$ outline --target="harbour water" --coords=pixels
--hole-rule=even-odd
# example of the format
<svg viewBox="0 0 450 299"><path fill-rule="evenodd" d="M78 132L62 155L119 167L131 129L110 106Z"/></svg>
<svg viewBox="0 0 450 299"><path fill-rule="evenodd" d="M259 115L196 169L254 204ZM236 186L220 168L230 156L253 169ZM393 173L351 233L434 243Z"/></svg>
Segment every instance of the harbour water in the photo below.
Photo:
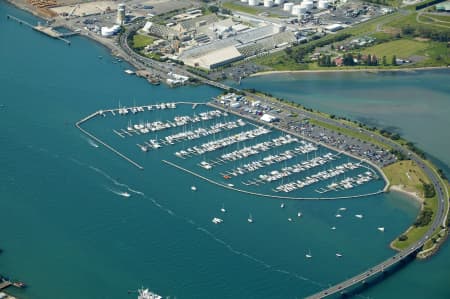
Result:
<svg viewBox="0 0 450 299"><path fill-rule="evenodd" d="M286 201L284 210L279 207L281 201L229 192L161 163L162 154L155 151L146 153L144 171L133 167L103 147L98 146L75 128L74 123L94 111L110 107L139 105L186 100L206 102L220 91L206 86L171 89L164 86L151 86L145 80L125 75L123 70L130 67L110 56L105 48L81 37L75 37L70 47L6 20L5 15L10 13L34 22L33 17L0 1L0 39L0 55L4 60L0 70L1 98L0 121L4 129L1 135L0 199L2 230L0 236L0 246L4 251L0 256L0 273L25 281L30 287L24 291L11 291L23 298L136 298L127 292L145 286L162 295L183 298L300 298L359 272L393 254L388 243L410 225L417 213L417 204L402 195L391 193L361 199L330 201ZM409 283L410 276L403 276L409 267L370 292L370 296L383 298L383 294L401 291L389 281ZM439 271L439 256L426 263L414 263L412 267L430 267L429 271ZM103 123L92 123L92 130L106 130ZM211 218L220 216L225 221L218 225L211 223ZM338 220L335 215L340 207L348 208ZM303 216L289 223L300 210ZM445 285L440 283L441 293L446 295ZM252 224L247 223L250 212L254 220ZM376 230L380 225L385 227L385 233ZM364 219L355 218L354 214L364 214ZM311 252L313 258L305 259L306 252ZM226 207L227 213L219 212L222 206ZM337 252L344 255L340 258L335 257Z"/></svg>

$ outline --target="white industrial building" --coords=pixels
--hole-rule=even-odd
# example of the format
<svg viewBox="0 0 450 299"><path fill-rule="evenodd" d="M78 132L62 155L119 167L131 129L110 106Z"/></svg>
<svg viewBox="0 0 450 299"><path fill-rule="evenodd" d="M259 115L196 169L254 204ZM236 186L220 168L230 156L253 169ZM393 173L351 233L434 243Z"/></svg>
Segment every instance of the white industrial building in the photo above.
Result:
<svg viewBox="0 0 450 299"><path fill-rule="evenodd" d="M196 67L200 67L206 69L211 69L219 67L239 60L243 58L242 54L237 50L235 46L230 46L221 48L203 53L201 53L197 56L188 57L183 60L185 64Z"/></svg>
<svg viewBox="0 0 450 299"><path fill-rule="evenodd" d="M277 121L278 121L278 118L272 115L268 114L263 114L260 119L262 121L270 123Z"/></svg>

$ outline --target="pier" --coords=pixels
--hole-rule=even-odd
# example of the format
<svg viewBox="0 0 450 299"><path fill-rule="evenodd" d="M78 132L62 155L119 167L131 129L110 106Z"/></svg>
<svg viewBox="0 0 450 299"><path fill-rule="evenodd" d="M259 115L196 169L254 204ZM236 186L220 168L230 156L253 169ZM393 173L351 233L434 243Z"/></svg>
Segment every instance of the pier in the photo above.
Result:
<svg viewBox="0 0 450 299"><path fill-rule="evenodd" d="M0 291L2 291L2 290L7 288L12 285L12 282L8 281L4 281L0 283Z"/></svg>
<svg viewBox="0 0 450 299"><path fill-rule="evenodd" d="M117 150L108 144L81 127L82 124L97 116L105 116L107 112L113 115L120 114L118 115L127 114L129 110L132 114L144 111L144 107L148 109L146 110L150 110L150 106L153 110L153 105L142 105L144 106L125 107L109 109L101 110L95 112L91 114L76 122L75 126L83 133L93 140L104 146L111 151L136 167L141 170L145 168L139 164ZM176 107L176 105L181 104L185 104L192 105L194 104L199 105L203 105L205 104L200 102L196 103L182 101L170 103L172 107ZM127 131L123 131L122 133L115 131L116 134L122 138L124 138L124 134L131 134Z"/></svg>
<svg viewBox="0 0 450 299"><path fill-rule="evenodd" d="M100 144L101 144L107 148L120 157L124 159L139 169L143 170L145 168L115 149L111 146L106 143L87 131L82 128L81 129L81 124L99 115L103 115L103 111L98 111L84 118L76 123L75 126L82 132L86 135Z"/></svg>
<svg viewBox="0 0 450 299"><path fill-rule="evenodd" d="M162 162L173 167L206 181L212 184L222 187L226 189L233 190L245 194L264 197L277 199L304 200L330 200L345 199L360 198L380 194L384 192L382 190L375 192L364 194L346 196L328 197L296 197L286 196L267 194L250 191L244 190L231 186L221 183L205 177L201 175L172 162L166 160L162 160Z"/></svg>
<svg viewBox="0 0 450 299"><path fill-rule="evenodd" d="M77 32L61 33L57 31L52 27L48 26L44 26L39 24L35 26L31 24L26 21L19 18L11 15L7 15L7 19L13 20L17 22L22 25L24 25L33 29L50 37L61 40L62 41L69 45L72 43L67 39L65 37L73 36L78 34Z"/></svg>

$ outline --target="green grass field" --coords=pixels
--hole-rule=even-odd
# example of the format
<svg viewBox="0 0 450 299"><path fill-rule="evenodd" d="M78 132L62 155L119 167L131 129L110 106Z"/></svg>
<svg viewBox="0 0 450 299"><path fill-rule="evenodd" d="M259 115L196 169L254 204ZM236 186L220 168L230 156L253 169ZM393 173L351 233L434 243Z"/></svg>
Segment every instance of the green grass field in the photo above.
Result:
<svg viewBox="0 0 450 299"><path fill-rule="evenodd" d="M437 20L443 23L450 23L450 15L443 15L427 14L423 14L423 16L432 18Z"/></svg>
<svg viewBox="0 0 450 299"><path fill-rule="evenodd" d="M421 168L417 166L414 162L410 160L405 161L400 161L383 168L383 171L390 181L391 185L401 185L404 190L418 194L423 198L423 188L422 181L428 183L430 181ZM437 210L437 196L430 198L426 198L424 201L424 207L430 208L433 212L433 216L429 225L420 227L411 226L404 234L408 237L407 240L403 241L398 240L398 238L391 243L392 247L401 250L406 248L418 240L424 235L431 225Z"/></svg>
<svg viewBox="0 0 450 299"><path fill-rule="evenodd" d="M419 21L427 23L426 25L430 25L436 27L440 27L444 29L445 31L446 27L450 32L450 16L444 16L429 14L421 14L419 17Z"/></svg>
<svg viewBox="0 0 450 299"><path fill-rule="evenodd" d="M419 55L423 53L423 51L429 47L429 44L430 43L407 39L401 39L380 44L364 49L362 53L367 54L375 55L379 58L386 56L388 59L389 63L392 56L395 55L400 58L400 57L405 58L409 57L413 55Z"/></svg>
<svg viewBox="0 0 450 299"><path fill-rule="evenodd" d="M449 23L445 23L437 22L429 23L424 19L429 16L436 17L425 13L419 17L420 22L421 21L427 22L426 24L420 23L417 22L417 16L418 12L412 12L407 15L398 15L398 17L391 20L385 23L384 28L393 28L400 29L408 25L416 28L417 27L425 28L430 30L439 31L449 31L450 29L445 27L437 26L436 24L450 25ZM449 17L443 17L442 20L447 21ZM436 18L437 19L440 17Z"/></svg>
<svg viewBox="0 0 450 299"><path fill-rule="evenodd" d="M390 181L391 185L403 185L407 191L415 192L422 195L423 191L421 180L427 183L430 182L425 174L412 160L406 160L397 162L386 167L383 170Z"/></svg>
<svg viewBox="0 0 450 299"><path fill-rule="evenodd" d="M257 9L246 5L247 6L237 4L232 2L224 2L226 3L222 3L222 7L233 11L240 11L242 12L256 15L257 14L261 12Z"/></svg>
<svg viewBox="0 0 450 299"><path fill-rule="evenodd" d="M153 43L154 41L155 40L151 37L146 35L136 34L133 37L132 47L136 49L141 49L148 45Z"/></svg>

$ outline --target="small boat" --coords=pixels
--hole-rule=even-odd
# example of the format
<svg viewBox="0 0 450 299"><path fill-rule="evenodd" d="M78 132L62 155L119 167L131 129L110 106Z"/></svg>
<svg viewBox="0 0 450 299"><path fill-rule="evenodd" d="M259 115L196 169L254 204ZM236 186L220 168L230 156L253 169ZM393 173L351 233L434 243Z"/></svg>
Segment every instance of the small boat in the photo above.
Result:
<svg viewBox="0 0 450 299"><path fill-rule="evenodd" d="M191 190L194 191L198 190L197 189L196 186L191 186Z"/></svg>
<svg viewBox="0 0 450 299"><path fill-rule="evenodd" d="M339 253L336 253L336 257L342 257L343 255Z"/></svg>
<svg viewBox="0 0 450 299"><path fill-rule="evenodd" d="M298 212L297 215L297 217L302 217L302 213L300 212Z"/></svg>
<svg viewBox="0 0 450 299"><path fill-rule="evenodd" d="M228 187L234 187L234 184L228 183L230 184L227 184Z"/></svg>
<svg viewBox="0 0 450 299"><path fill-rule="evenodd" d="M361 214L356 214L355 217L361 219L363 218L363 215Z"/></svg>
<svg viewBox="0 0 450 299"><path fill-rule="evenodd" d="M215 224L219 224L223 222L223 220L219 218L215 217L212 219L212 222Z"/></svg>
<svg viewBox="0 0 450 299"><path fill-rule="evenodd" d="M308 259L312 258L311 252L310 249L306 255L305 253L305 257Z"/></svg>
<svg viewBox="0 0 450 299"><path fill-rule="evenodd" d="M283 203L281 203L280 208L284 208L285 206L285 204Z"/></svg>
<svg viewBox="0 0 450 299"><path fill-rule="evenodd" d="M378 227L377 229L382 232L384 232L385 228L383 227Z"/></svg>
<svg viewBox="0 0 450 299"><path fill-rule="evenodd" d="M23 282L19 281L15 282L13 282L13 286L17 287L18 288L25 288L26 286L27 285Z"/></svg>
<svg viewBox="0 0 450 299"><path fill-rule="evenodd" d="M337 227L333 226L332 225L331 230L336 230L336 228Z"/></svg>
<svg viewBox="0 0 450 299"><path fill-rule="evenodd" d="M152 292L147 289L139 289L138 292L138 299L162 299L162 296L156 294Z"/></svg>
<svg viewBox="0 0 450 299"><path fill-rule="evenodd" d="M124 197L128 197L127 198L131 196L131 194L127 192L120 192L117 194Z"/></svg>
<svg viewBox="0 0 450 299"><path fill-rule="evenodd" d="M338 209L340 210L338 211L345 211L348 209L344 207L342 207Z"/></svg>
<svg viewBox="0 0 450 299"><path fill-rule="evenodd" d="M288 221L291 222L292 222L292 218L288 218Z"/></svg>
<svg viewBox="0 0 450 299"><path fill-rule="evenodd" d="M219 210L223 213L227 212L226 211L226 208L225 210L224 205L221 206L223 207Z"/></svg>
<svg viewBox="0 0 450 299"><path fill-rule="evenodd" d="M341 218L343 216L340 214L336 214L335 217L337 218Z"/></svg>
<svg viewBox="0 0 450 299"><path fill-rule="evenodd" d="M250 214L248 219L247 220L249 223L253 223L253 219L251 214Z"/></svg>

